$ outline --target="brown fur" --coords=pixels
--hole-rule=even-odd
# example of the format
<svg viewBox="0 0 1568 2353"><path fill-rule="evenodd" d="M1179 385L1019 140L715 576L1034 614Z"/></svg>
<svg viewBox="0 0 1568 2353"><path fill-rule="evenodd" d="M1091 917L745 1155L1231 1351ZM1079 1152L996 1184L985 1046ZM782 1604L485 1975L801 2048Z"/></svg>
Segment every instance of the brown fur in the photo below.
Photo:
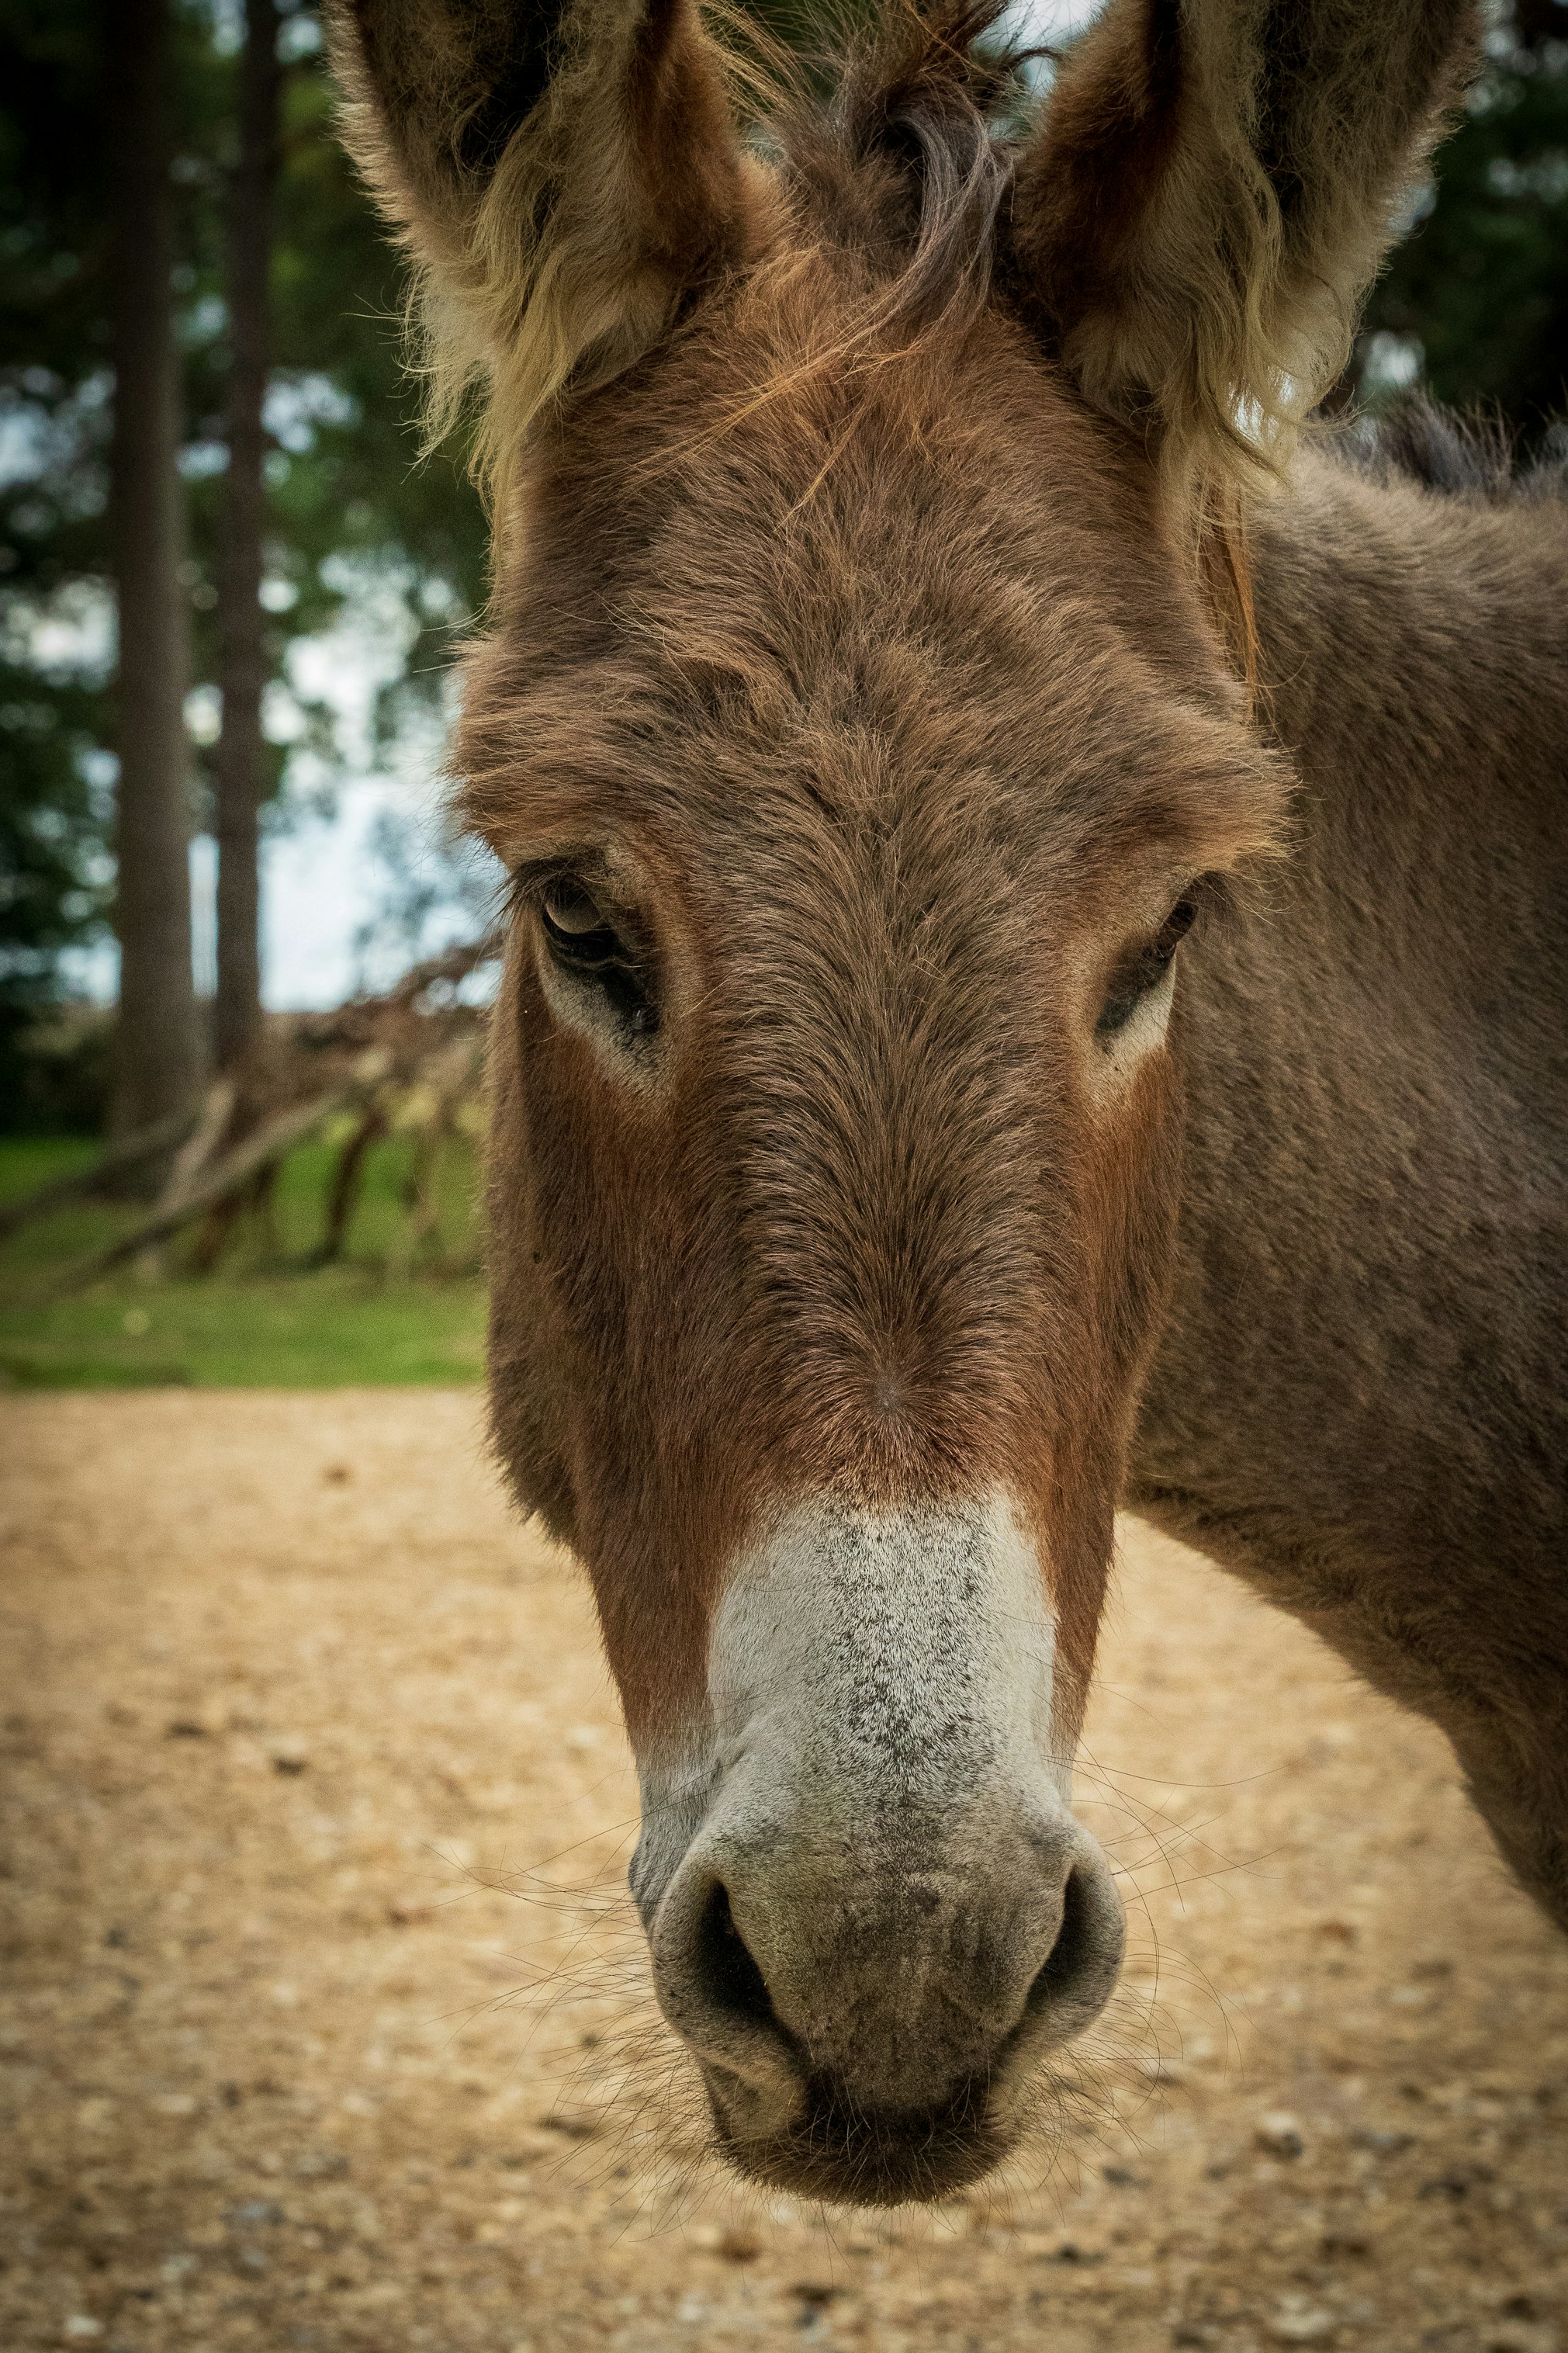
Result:
<svg viewBox="0 0 1568 2353"><path fill-rule="evenodd" d="M1568 509L1549 476L1500 502L1498 474L1426 419L1398 435L1451 490L1439 494L1374 461L1375 481L1318 459L1258 533L1259 609L1274 725L1301 776L1292 855L1184 976L1187 1171L1176 1298L1134 1449L1133 1501L1312 1623L1376 1683L1445 1725L1506 1857L1552 1915L1568 1926L1568 1398L1565 1393L1568 1098L1560 1026L1568 987L1564 769L1568 763Z"/></svg>
<svg viewBox="0 0 1568 2353"><path fill-rule="evenodd" d="M1068 60L1040 135L1020 162L1016 208L1020 287L1090 400L1143 430L1178 496L1206 495L1260 463L1287 463L1298 425L1342 373L1359 301L1479 45L1475 0L1430 0L1400 8L1335 0L1281 6L1274 0L1113 0Z"/></svg>
<svg viewBox="0 0 1568 2353"><path fill-rule="evenodd" d="M479 67L414 72L402 0L335 8L357 148L462 326L454 365L482 351L502 468L494 623L468 660L458 759L467 816L521 879L495 1038L493 1391L497 1436L519 1491L587 1561L636 1739L700 1708L708 1616L734 1547L779 1497L822 1485L874 1501L1009 1484L1027 1501L1051 1571L1069 1676L1087 1684L1131 1431L1133 1496L1316 1622L1370 1673L1450 1726L1509 1859L1559 1917L1568 1909L1563 1737L1562 992L1564 533L1559 507L1444 501L1312 459L1265 496L1289 419L1333 365L1395 203L1464 68L1464 5L1118 0L1068 66L1041 130L1008 149L984 125L998 79L942 29L901 33L826 108L788 115L765 165L743 154L720 108L717 59L690 17L585 0L563 20L562 82L464 157ZM662 1024L623 1060L552 1010L536 912L539 876L565 866L589 881L640 957ZM1238 873L1186 945L1169 1041L1108 1094L1091 1037L1106 979L1194 876ZM1226 543L1262 668L1251 718L1193 555L1196 523L1247 497L1245 572ZM472 12L419 10L457 40Z"/></svg>
<svg viewBox="0 0 1568 2353"><path fill-rule="evenodd" d="M580 391L615 374L659 336L689 294L730 257L741 227L740 164L714 55L698 26L691 0L667 0L630 12L617 0L549 0L530 9L489 0L333 0L326 13L334 64L344 91L342 131L378 200L399 225L416 268L434 434L453 423L471 383L486 391L479 468L500 488L534 419L573 379ZM513 91L520 113L493 106L496 89Z"/></svg>

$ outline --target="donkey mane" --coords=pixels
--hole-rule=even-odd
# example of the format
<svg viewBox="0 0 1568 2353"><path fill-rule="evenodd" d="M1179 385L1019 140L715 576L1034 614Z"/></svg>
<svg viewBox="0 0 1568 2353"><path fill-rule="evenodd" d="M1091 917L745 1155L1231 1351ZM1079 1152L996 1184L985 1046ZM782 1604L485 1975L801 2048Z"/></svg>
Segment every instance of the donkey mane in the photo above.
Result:
<svg viewBox="0 0 1568 2353"><path fill-rule="evenodd" d="M806 256L848 262L851 294L837 327L801 364L796 354L748 389L745 414L818 375L855 373L915 356L942 337L959 338L987 302L1003 236L1016 161L1011 136L1025 118L1024 66L1047 51L1002 40L995 33L1008 0L910 0L884 21L857 23L848 11L816 47L794 49L721 0L703 13L717 37L731 103L754 151L771 165L789 227L775 260L790 275ZM497 484L536 417L562 398L604 381L603 354L593 346L580 353L541 400L520 409L514 386L492 375L478 443L480 480ZM456 346L441 343L442 326L432 319L426 339L434 426L443 428L464 388L451 378ZM740 257L722 256L709 275L719 285ZM741 265L769 277L769 253Z"/></svg>
<svg viewBox="0 0 1568 2353"><path fill-rule="evenodd" d="M1422 395L1412 395L1381 417L1360 418L1332 437L1331 447L1342 463L1380 483L1412 482L1446 497L1494 507L1568 497L1568 424L1553 425L1537 453L1521 462L1515 438L1501 421L1450 412Z"/></svg>
<svg viewBox="0 0 1568 2353"><path fill-rule="evenodd" d="M803 228L821 244L858 250L879 278L875 325L894 336L919 339L937 324L964 324L985 299L1015 166L1007 134L1023 98L1022 69L1035 51L994 38L1002 0L951 0L926 14L910 8L872 29L848 29L832 49L802 58L771 47L763 60L761 141L777 164Z"/></svg>

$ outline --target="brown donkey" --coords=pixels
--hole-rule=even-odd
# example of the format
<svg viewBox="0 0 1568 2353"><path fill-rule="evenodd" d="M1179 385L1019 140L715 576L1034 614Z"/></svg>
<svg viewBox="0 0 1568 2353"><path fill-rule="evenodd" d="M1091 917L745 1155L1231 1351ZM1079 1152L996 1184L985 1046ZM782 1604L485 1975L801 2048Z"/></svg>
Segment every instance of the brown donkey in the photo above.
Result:
<svg viewBox="0 0 1568 2353"><path fill-rule="evenodd" d="M495 1034L493 1426L517 1493L588 1565L644 1787L635 1883L662 2008L701 2066L721 2143L750 2175L863 2200L927 2195L978 2174L1010 2145L1047 2059L1105 2003L1122 1945L1112 1871L1070 1812L1069 1779L1121 1499L1242 1573L1448 1731L1507 1859L1556 1918L1568 1919L1563 1217L1568 535L1559 499L1480 480L1446 496L1405 471L1290 451L1290 424L1339 366L1359 294L1473 49L1463 0L1113 0L1030 122L983 21L898 21L844 61L738 132L719 54L687 0L333 0L350 140L423 273L440 396L483 379L498 547L492 628L468 657L458 757L467 816L515 876L515 923ZM1441 471L1454 447L1430 427L1414 473Z"/></svg>

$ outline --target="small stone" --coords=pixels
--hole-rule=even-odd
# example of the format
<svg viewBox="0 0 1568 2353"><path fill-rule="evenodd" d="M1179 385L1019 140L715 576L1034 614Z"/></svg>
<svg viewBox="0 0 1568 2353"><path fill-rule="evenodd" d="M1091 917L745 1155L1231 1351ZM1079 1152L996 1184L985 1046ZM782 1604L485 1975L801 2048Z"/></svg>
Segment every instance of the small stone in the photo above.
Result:
<svg viewBox="0 0 1568 2353"><path fill-rule="evenodd" d="M1270 2325L1270 2333L1277 2341L1287 2344L1310 2344L1321 2342L1333 2335L1337 2327L1336 2316L1322 2307L1287 2306L1278 2312Z"/></svg>
<svg viewBox="0 0 1568 2353"><path fill-rule="evenodd" d="M1422 2201L1445 2197L1458 2203L1467 2198L1473 2188L1489 2183L1494 2179L1493 2169L1483 2162L1457 2165L1421 2183L1416 2195Z"/></svg>
<svg viewBox="0 0 1568 2353"><path fill-rule="evenodd" d="M1258 2146L1272 2156L1298 2159L1304 2153L1305 2140L1300 2123L1294 2116L1281 2111L1264 2116L1256 2128L1255 2138Z"/></svg>
<svg viewBox="0 0 1568 2353"><path fill-rule="evenodd" d="M719 2234L716 2252L724 2259L734 2263L745 2263L755 2260L762 2252L761 2240L752 2232L740 2226L727 2226Z"/></svg>
<svg viewBox="0 0 1568 2353"><path fill-rule="evenodd" d="M335 1486L346 1485L352 1479L352 1472L349 1466L341 1462L333 1462L324 1467L322 1473L323 1483Z"/></svg>
<svg viewBox="0 0 1568 2353"><path fill-rule="evenodd" d="M274 1769L280 1774L298 1775L306 1771L310 1760L307 1744L300 1736L281 1736L274 1738L268 1746Z"/></svg>
<svg viewBox="0 0 1568 2353"><path fill-rule="evenodd" d="M81 2341L95 2340L104 2335L104 2325L89 2315L78 2314L68 2317L64 2325L63 2335L68 2341Z"/></svg>
<svg viewBox="0 0 1568 2353"><path fill-rule="evenodd" d="M1413 2136L1406 2132L1393 2130L1359 2127L1351 2132L1349 2137L1352 2146L1378 2156L1396 2156L1413 2145Z"/></svg>

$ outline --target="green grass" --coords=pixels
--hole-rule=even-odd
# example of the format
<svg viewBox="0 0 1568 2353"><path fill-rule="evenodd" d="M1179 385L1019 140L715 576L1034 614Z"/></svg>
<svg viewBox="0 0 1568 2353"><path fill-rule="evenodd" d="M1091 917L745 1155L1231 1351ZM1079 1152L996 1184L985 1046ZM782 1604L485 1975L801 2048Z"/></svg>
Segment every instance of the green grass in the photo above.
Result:
<svg viewBox="0 0 1568 2353"><path fill-rule="evenodd" d="M238 1228L216 1273L194 1274L184 1240L166 1249L157 1268L123 1268L83 1291L60 1290L68 1268L128 1230L141 1212L132 1205L71 1203L0 1244L0 1388L53 1388L180 1386L304 1387L463 1383L478 1379L482 1368L485 1293L479 1274L476 1158L468 1144L447 1146L437 1167L438 1229L417 1248L403 1198L413 1146L395 1135L373 1150L341 1263L313 1268L337 1144L331 1132L296 1150L281 1171L268 1224L252 1216ZM15 1198L95 1157L90 1141L0 1140L0 1201Z"/></svg>

